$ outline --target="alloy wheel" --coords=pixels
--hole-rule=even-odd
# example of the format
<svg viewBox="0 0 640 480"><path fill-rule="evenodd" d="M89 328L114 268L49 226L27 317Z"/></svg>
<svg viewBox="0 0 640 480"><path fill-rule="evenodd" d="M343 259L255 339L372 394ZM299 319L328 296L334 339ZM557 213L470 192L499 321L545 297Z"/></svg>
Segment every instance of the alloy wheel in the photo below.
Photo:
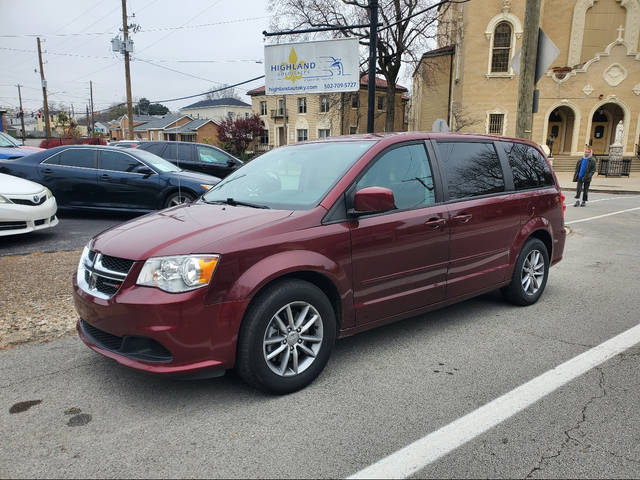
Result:
<svg viewBox="0 0 640 480"><path fill-rule="evenodd" d="M545 271L545 262L542 253L538 250L533 249L527 256L523 264L521 275L521 281L524 292L528 295L535 295L541 287L544 279Z"/></svg>

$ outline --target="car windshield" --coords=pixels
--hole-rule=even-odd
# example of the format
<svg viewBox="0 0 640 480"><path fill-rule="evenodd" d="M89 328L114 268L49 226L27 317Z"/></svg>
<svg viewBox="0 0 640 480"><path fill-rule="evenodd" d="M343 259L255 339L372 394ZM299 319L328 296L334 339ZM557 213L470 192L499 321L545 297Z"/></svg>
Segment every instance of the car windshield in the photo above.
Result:
<svg viewBox="0 0 640 480"><path fill-rule="evenodd" d="M135 150L134 155L141 159L150 165L158 171L163 172L177 172L182 170L177 166L158 156L152 153L142 150Z"/></svg>
<svg viewBox="0 0 640 480"><path fill-rule="evenodd" d="M7 134L0 132L0 147L19 147L20 143Z"/></svg>
<svg viewBox="0 0 640 480"><path fill-rule="evenodd" d="M287 146L269 151L246 164L208 191L202 198L207 202L224 202L231 198L233 203L250 203L278 209L306 210L317 206L329 191L348 170L375 142L371 141L331 141Z"/></svg>

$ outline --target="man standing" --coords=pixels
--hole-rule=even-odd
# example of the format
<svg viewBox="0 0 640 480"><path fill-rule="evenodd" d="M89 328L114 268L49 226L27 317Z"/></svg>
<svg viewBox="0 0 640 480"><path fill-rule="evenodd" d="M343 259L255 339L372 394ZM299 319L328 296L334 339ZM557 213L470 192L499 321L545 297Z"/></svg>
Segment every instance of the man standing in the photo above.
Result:
<svg viewBox="0 0 640 480"><path fill-rule="evenodd" d="M592 149L587 145L585 149L583 158L577 162L574 173L573 182L577 182L577 189L575 197L576 201L574 207L580 206L585 207L588 199L588 191L592 177L596 170L596 162L592 155ZM582 201L580 204L580 195L582 191Z"/></svg>

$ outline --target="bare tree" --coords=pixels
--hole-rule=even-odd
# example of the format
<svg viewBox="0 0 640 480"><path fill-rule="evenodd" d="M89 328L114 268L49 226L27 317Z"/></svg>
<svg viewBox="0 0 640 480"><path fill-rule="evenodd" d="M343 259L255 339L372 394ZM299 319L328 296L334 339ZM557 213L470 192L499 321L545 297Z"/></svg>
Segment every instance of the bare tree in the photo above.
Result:
<svg viewBox="0 0 640 480"><path fill-rule="evenodd" d="M444 4L439 8L428 8L440 3L436 0L380 0L379 15L383 24L377 36L377 61L376 72L382 75L387 81L385 130L393 131L396 105L396 86L402 63L417 65L422 53L437 36L437 19L445 11L449 4ZM269 5L272 15L272 29L295 29L309 27L334 27L368 23L370 15L367 0L270 0ZM353 30L349 29L337 32L329 32L330 37L353 36L361 38L361 44L368 45L369 30L365 29Z"/></svg>
<svg viewBox="0 0 640 480"><path fill-rule="evenodd" d="M228 98L241 99L239 94L234 87L229 87L228 86L228 84L224 84L220 87L225 89L219 90L215 92L207 94L205 98L212 100L217 99ZM225 87L228 87L228 88L223 88Z"/></svg>
<svg viewBox="0 0 640 480"><path fill-rule="evenodd" d="M451 110L452 122L451 129L455 132L461 131L467 127L471 127L480 123L479 119L471 115L467 109L459 102L453 102Z"/></svg>

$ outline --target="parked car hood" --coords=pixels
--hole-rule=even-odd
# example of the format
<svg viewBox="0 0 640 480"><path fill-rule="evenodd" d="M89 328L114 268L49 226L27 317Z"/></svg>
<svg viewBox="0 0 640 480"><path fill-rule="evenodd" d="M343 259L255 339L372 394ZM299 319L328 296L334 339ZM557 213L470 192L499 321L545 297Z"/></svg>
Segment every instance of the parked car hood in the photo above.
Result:
<svg viewBox="0 0 640 480"><path fill-rule="evenodd" d="M28 195L40 193L44 191L45 187L37 183L10 175L4 174L0 174L0 194L5 195Z"/></svg>
<svg viewBox="0 0 640 480"><path fill-rule="evenodd" d="M34 150L25 149L21 147L0 147L0 159L14 159L21 158L27 155L34 153Z"/></svg>
<svg viewBox="0 0 640 480"><path fill-rule="evenodd" d="M151 257L197 253L223 253L219 248L233 238L250 231L253 236L259 236L259 229L290 216L293 212L286 210L278 210L256 209L249 207L205 204L200 201L167 209L141 217L114 227L100 234L94 238L92 249L108 255L135 260L145 260Z"/></svg>
<svg viewBox="0 0 640 480"><path fill-rule="evenodd" d="M220 178L202 173L184 170L176 172L171 172L171 175L175 178L188 180L195 181L211 185L214 185L220 182Z"/></svg>

